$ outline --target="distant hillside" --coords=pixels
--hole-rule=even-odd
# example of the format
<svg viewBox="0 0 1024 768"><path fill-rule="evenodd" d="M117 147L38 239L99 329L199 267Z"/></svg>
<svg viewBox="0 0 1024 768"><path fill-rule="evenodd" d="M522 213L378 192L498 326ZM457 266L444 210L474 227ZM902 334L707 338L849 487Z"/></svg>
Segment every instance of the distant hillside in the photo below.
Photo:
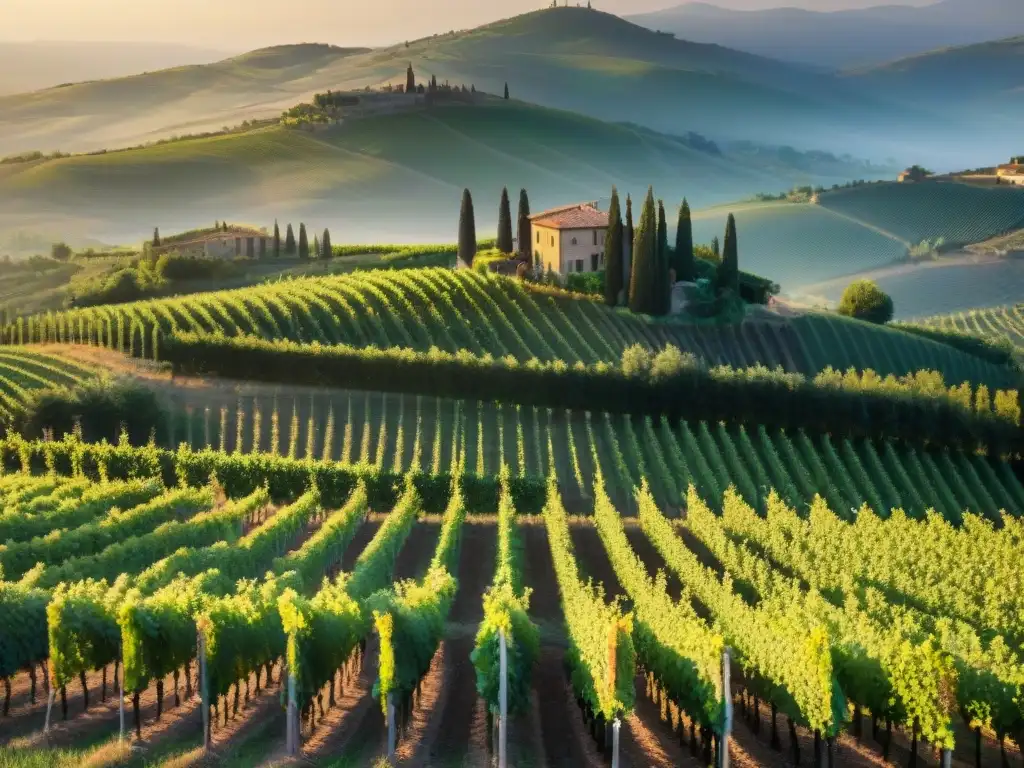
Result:
<svg viewBox="0 0 1024 768"><path fill-rule="evenodd" d="M334 242L453 241L462 189L468 187L475 194L478 232L487 232L496 224L499 192L506 184L515 195L522 186L529 190L534 210L567 202L606 198L613 184L639 198L651 183L673 209L685 194L696 207L747 197L758 191L815 179L802 167L787 169L778 159L767 165L713 151L696 141L594 120L580 115L490 97L478 105L451 106L359 119L317 133L278 126L94 155L0 165L0 230L39 227L57 239L89 236L109 242L138 242L158 225L168 232L223 218L271 225L273 219L303 221L318 229L330 225ZM833 158L822 174L840 173L843 163Z"/></svg>
<svg viewBox="0 0 1024 768"><path fill-rule="evenodd" d="M947 48L848 73L848 78L874 88L885 88L906 102L928 105L945 103L959 111L973 110L989 118L1002 118L1013 121L1019 126L1019 120L1024 118L1024 102L1020 97L1024 84L1024 35L967 46ZM1023 24L1024 13L1020 13Z"/></svg>
<svg viewBox="0 0 1024 768"><path fill-rule="evenodd" d="M1024 32L1024 15L1018 0L943 0L921 7L890 5L834 12L819 12L786 7L755 11L736 11L697 1L660 11L627 17L631 21L653 29L665 30L695 42L714 43L777 59L836 69L878 64L939 48L978 43Z"/></svg>
<svg viewBox="0 0 1024 768"><path fill-rule="evenodd" d="M501 94L507 81L513 97L610 121L628 121L664 132L694 131L718 140L745 139L865 156L860 149L874 146L873 157L890 157L896 129L916 127L921 116L865 92L852 80L837 81L804 68L712 45L694 43L659 34L597 10L561 6L534 12L466 32L437 36L382 50L361 53L318 46L296 46L272 66L257 66L243 57L203 67L186 67L153 74L0 99L0 154L36 150L76 150L124 145L174 133L196 132L273 115L318 91L358 88L388 82L401 82L411 61L421 81L431 76Z"/></svg>
<svg viewBox="0 0 1024 768"><path fill-rule="evenodd" d="M0 42L0 95L28 92L72 82L119 77L184 65L203 65L223 59L237 52L163 43L34 41L36 42Z"/></svg>

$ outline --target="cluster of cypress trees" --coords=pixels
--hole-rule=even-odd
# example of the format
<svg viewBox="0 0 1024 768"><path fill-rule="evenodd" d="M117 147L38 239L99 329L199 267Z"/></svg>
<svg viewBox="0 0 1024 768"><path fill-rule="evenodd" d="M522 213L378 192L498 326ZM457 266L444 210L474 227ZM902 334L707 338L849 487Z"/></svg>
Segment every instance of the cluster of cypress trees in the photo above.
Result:
<svg viewBox="0 0 1024 768"><path fill-rule="evenodd" d="M476 252L477 241L476 236L475 215L471 193L467 187L463 194L459 221L458 254L459 261L470 267ZM501 253L513 255L513 240L510 201L507 187L503 187L500 200L496 247ZM528 195L526 189L521 189L520 193L517 223L518 259L529 260L531 252L530 248L531 228L529 216L530 210Z"/></svg>
<svg viewBox="0 0 1024 768"><path fill-rule="evenodd" d="M285 239L282 245L279 223L275 219L272 246L273 257L279 257L283 254L291 256L297 254L300 259L310 259L310 249L305 224L300 222L298 242L296 240L291 223L287 223ZM332 251L329 229L325 228L321 238L314 237L313 255L317 258L329 258Z"/></svg>
<svg viewBox="0 0 1024 768"><path fill-rule="evenodd" d="M637 226L634 232L631 198L627 194L625 226L622 221L620 200L617 189L613 186L611 199L605 253L605 301L610 306L617 306L624 300L633 312L654 315L666 315L671 309L671 286L676 281L694 282L698 276L692 229L691 210L685 197L679 209L674 248L669 247L665 209L662 199L655 202L653 188L649 187ZM730 213L725 234L724 251L716 273L715 284L716 293L728 290L739 293L738 251L735 218ZM711 245L715 253L719 253L717 236Z"/></svg>

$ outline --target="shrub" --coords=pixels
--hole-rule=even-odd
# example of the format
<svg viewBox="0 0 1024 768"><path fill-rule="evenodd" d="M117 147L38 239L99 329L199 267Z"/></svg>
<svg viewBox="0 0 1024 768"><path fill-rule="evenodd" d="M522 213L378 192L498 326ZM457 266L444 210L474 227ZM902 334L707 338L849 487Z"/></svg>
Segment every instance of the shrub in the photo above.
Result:
<svg viewBox="0 0 1024 768"><path fill-rule="evenodd" d="M52 430L56 438L72 432L78 424L84 440L116 439L123 427L130 441L136 444L145 443L154 432L161 432L165 423L165 411L154 391L131 379L103 378L89 381L72 388L47 388L33 391L22 406L22 410L12 420L17 431L29 438L40 438L45 430Z"/></svg>
<svg viewBox="0 0 1024 768"><path fill-rule="evenodd" d="M839 313L846 316L878 324L885 324L892 319L894 308L892 299L878 287L875 282L867 280L859 280L850 284L845 290L838 308Z"/></svg>

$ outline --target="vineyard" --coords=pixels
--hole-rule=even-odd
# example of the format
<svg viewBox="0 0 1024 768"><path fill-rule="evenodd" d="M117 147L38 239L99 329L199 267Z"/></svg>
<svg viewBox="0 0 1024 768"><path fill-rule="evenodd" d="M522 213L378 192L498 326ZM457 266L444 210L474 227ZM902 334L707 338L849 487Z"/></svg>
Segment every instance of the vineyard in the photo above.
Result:
<svg viewBox="0 0 1024 768"><path fill-rule="evenodd" d="M744 267L758 274L769 275L788 291L823 280L886 266L905 256L906 246L897 239L886 236L836 214L826 208L807 204L783 203L745 206L735 211ZM693 220L694 235L697 242L711 242L713 237L721 237L726 212L720 208L706 212L696 211Z"/></svg>
<svg viewBox="0 0 1024 768"><path fill-rule="evenodd" d="M918 321L921 325L954 331L975 336L997 339L1007 338L1017 350L1024 351L1024 303L980 310L969 310L941 316L928 318Z"/></svg>
<svg viewBox="0 0 1024 768"><path fill-rule="evenodd" d="M597 765L608 759L616 742L628 765L708 765L726 742L737 764L778 765L831 753L843 765L863 765L879 754L904 764L911 750L930 766L938 749L950 749L958 765L989 765L1001 751L1011 758L1024 721L1018 701L1024 685L1020 523L987 510L977 515L960 504L983 471L986 488L1021 506L1024 488L990 481L999 471L977 457L895 456L893 449L843 444L834 450L875 480L875 493L900 495L910 466L936 480L957 477L941 515L848 511L850 487L832 488L800 514L785 496L801 478L748 504L735 488L681 488L689 476L660 467L634 469L629 491L617 503L609 492L624 471L621 455L606 465L598 442L581 440L575 458L588 464L587 519L566 512L579 488L552 472L532 511L511 492L513 472L500 470L494 515L473 519L458 480L428 506L412 476L397 480L388 502L371 476L293 484L291 498L280 498L280 475L294 476L292 458L267 459L265 476L232 472L230 455L214 461L225 486L178 466L192 486L166 487L160 479L119 479L119 473L160 449L128 448L84 461L109 479L13 472L0 476L1 525L0 676L4 682L0 759L44 749L28 735L48 727L50 744L105 743L69 754L67 765L97 756L128 764L131 756L117 747L123 689L125 738L141 739L152 763L198 758L205 743L219 754L245 753L257 764L294 754L323 765L343 757L365 766L392 749L396 761L439 766L456 754L478 765L495 746L500 639L507 645L510 754L540 765ZM812 448L804 438L740 434L727 439L733 463L738 452L780 481ZM651 489L677 477L689 514L681 525L667 518ZM445 470L458 479L473 459L461 441ZM700 425L696 441L711 447L708 426ZM723 658L732 668L729 688L723 686ZM42 443L19 448L29 462ZM676 455L688 455L682 425ZM254 491L234 492L243 479Z"/></svg>
<svg viewBox="0 0 1024 768"><path fill-rule="evenodd" d="M942 238L951 246L977 243L1024 226L1024 192L1018 189L986 188L952 182L929 181L924 183L896 184L875 184L822 193L819 200L821 206L882 230L910 244Z"/></svg>
<svg viewBox="0 0 1024 768"><path fill-rule="evenodd" d="M613 310L587 297L530 288L519 281L465 270L428 269L360 272L348 275L290 280L258 287L66 311L18 319L1 331L8 345L42 342L93 344L141 357L160 358L160 340L176 333L221 334L227 338L286 339L302 344L347 345L357 348L432 350L531 361L593 364L620 360L623 351L634 344L656 350L671 344L712 364L782 366L785 370L816 374L826 366L853 367L900 375L924 368L941 371L947 381L971 380L1005 387L1010 379L1006 371L939 344L854 321L812 313L789 322L746 322L733 326L654 321L622 310Z"/></svg>
<svg viewBox="0 0 1024 768"><path fill-rule="evenodd" d="M6 421L27 399L33 390L57 387L71 387L97 375L97 371L90 367L75 363L64 357L8 347L0 350L0 421Z"/></svg>

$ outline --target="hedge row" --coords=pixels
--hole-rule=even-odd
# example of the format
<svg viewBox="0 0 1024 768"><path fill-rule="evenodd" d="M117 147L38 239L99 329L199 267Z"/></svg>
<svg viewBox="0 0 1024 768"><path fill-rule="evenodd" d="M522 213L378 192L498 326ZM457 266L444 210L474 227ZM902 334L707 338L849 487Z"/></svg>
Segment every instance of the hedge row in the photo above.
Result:
<svg viewBox="0 0 1024 768"><path fill-rule="evenodd" d="M1018 366L1014 355L1014 347L1008 338L985 338L950 329L913 324L895 323L891 326L902 331L945 344L966 353L995 364L1013 368Z"/></svg>
<svg viewBox="0 0 1024 768"><path fill-rule="evenodd" d="M425 353L407 349L386 350L262 340L254 337L226 337L191 333L169 337L162 342L161 359L171 363L176 374L215 375L236 379L417 394L596 412L662 414L675 419L751 424L852 437L888 437L911 443L967 449L986 449L998 455L1024 452L1024 435L1018 423L991 412L976 413L951 400L946 393L821 386L803 376L760 368L742 369L706 368L683 361L662 362L662 358L686 358L670 346L639 373L625 363L632 350L624 354L624 365L567 366L564 362L521 364L510 358L476 357L464 350L454 355L435 349ZM1016 391L1006 395L1017 402Z"/></svg>
<svg viewBox="0 0 1024 768"><path fill-rule="evenodd" d="M159 477L170 487L182 483L195 487L205 485L213 472L229 497L244 497L266 483L274 503L287 503L302 495L315 480L326 508L341 508L360 478L366 482L371 509L388 510L396 504L404 482L404 476L370 466L294 459L266 454L231 454L209 449L194 451L184 445L175 452L154 446L134 447L123 441L119 444L83 442L72 434L56 441L26 440L16 434L0 439L0 462L5 472L55 473L68 476L83 475L93 480ZM492 514L499 508L500 484L498 476L478 476L465 473L457 477L469 513ZM428 513L442 514L449 505L453 476L446 473L434 475L420 473L413 478ZM540 514L546 500L546 481L540 477L512 477L510 488L517 510L527 514Z"/></svg>

